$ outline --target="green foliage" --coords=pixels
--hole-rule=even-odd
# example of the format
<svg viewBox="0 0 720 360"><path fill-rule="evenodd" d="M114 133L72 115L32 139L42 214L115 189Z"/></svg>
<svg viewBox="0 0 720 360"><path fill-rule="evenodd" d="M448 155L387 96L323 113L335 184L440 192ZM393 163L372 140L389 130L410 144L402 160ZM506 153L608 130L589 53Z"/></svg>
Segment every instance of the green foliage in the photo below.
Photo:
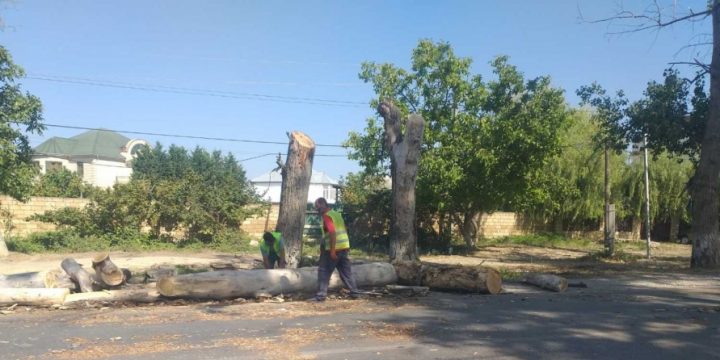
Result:
<svg viewBox="0 0 720 360"><path fill-rule="evenodd" d="M166 241L172 231L183 231L188 242L178 246L192 246L193 241L212 243L220 248L227 249L233 248L233 242L240 236L238 228L247 217L262 211L261 207L251 208L247 205L259 203L260 199L245 176L245 172L232 155L223 156L218 150L211 154L199 147L190 154L183 147L171 146L167 152L159 145L151 151L146 148L132 164L137 167L130 182L126 184L116 184L112 189L98 189L92 192L92 202L82 209L64 208L33 216L28 219L52 223L63 229L72 229L76 235L84 238L93 237L128 239L138 239L137 235L147 227L151 230L148 238L160 243Z"/></svg>
<svg viewBox="0 0 720 360"><path fill-rule="evenodd" d="M340 180L343 187L341 203L343 210L343 216L348 226L352 240L358 239L379 238L388 233L391 213L391 190L385 186L385 177L350 173L347 177Z"/></svg>
<svg viewBox="0 0 720 360"><path fill-rule="evenodd" d="M527 80L520 71L509 63L508 57L499 57L490 63L497 79L485 82L480 75L471 75L472 59L457 57L448 43L422 40L413 51L411 72L390 64L364 63L359 77L372 85L378 98L370 103L375 107L380 99L391 99L406 115L411 111L419 113L427 120L417 181L417 202L419 213L495 211L502 207L536 202L548 195L543 190L530 187L547 161L560 151L560 136L571 122L562 90L552 86L548 76ZM364 134L352 132L344 145L353 149L349 158L358 160L367 175L384 175L389 173L383 126L379 119L369 119Z"/></svg>
<svg viewBox="0 0 720 360"><path fill-rule="evenodd" d="M648 147L658 154L666 153L672 156L678 156L680 161L688 159L696 163L699 159L700 147L706 127L709 105L709 99L703 77L698 77L694 83L680 76L678 70L668 69L663 74L665 80L661 83L650 81L644 93L644 98L634 103L628 110L629 120L627 126L628 135L634 142L640 142L644 133L648 134Z"/></svg>
<svg viewBox="0 0 720 360"><path fill-rule="evenodd" d="M616 91L615 97L611 97L599 84L594 83L589 86L584 86L577 90L577 94L581 99L581 106L589 105L593 107L591 118L598 128L598 130L593 138L594 144L600 148L609 148L619 154L627 148L626 115L626 109L628 104L628 100L625 96L622 90Z"/></svg>
<svg viewBox="0 0 720 360"><path fill-rule="evenodd" d="M97 188L83 182L82 176L75 172L63 168L61 169L49 171L45 174L40 176L34 185L33 189L32 196L47 197L79 198L82 197L88 198L92 197Z"/></svg>
<svg viewBox="0 0 720 360"><path fill-rule="evenodd" d="M29 143L28 135L33 134L42 135L44 128L42 124L42 104L38 98L28 93L23 94L17 81L25 76L24 69L14 64L10 55L4 47L0 46L0 194L6 194L18 200L25 200L32 193L33 181L38 172L37 168L32 164L32 149Z"/></svg>
<svg viewBox="0 0 720 360"><path fill-rule="evenodd" d="M247 205L262 202L246 177L245 172L231 153L225 156L219 151L210 153L199 147L190 153L182 147L171 145L168 151L164 151L160 143L151 150L141 151L133 163L133 171L132 183L143 184L146 190L142 193L153 203L149 210L148 223L157 236L163 231L174 231L181 228L187 231L188 236L208 242L229 228L238 228L247 217L261 212L261 208L250 209Z"/></svg>

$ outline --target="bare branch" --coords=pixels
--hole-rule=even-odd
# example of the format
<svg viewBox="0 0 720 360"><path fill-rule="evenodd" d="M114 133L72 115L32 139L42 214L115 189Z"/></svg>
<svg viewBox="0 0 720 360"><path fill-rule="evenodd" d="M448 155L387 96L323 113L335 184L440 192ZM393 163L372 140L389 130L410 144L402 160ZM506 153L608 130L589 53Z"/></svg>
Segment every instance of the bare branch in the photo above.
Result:
<svg viewBox="0 0 720 360"><path fill-rule="evenodd" d="M582 22L594 24L601 23L608 23L609 27L614 21L633 20L640 20L640 24L632 25L633 29L615 32L608 32L607 35L618 35L637 32L652 29L657 29L667 27L680 22L687 21L695 22L704 20L711 15L713 9L709 9L701 12L693 12L692 10L687 14L678 17L677 8L674 4L672 8L672 16L668 21L664 20L662 15L665 9L661 7L657 0L654 0L652 5L650 5L641 13L636 13L625 9L622 4L616 4L619 10L615 10L615 15L607 18L589 21L585 19L578 5L579 16Z"/></svg>

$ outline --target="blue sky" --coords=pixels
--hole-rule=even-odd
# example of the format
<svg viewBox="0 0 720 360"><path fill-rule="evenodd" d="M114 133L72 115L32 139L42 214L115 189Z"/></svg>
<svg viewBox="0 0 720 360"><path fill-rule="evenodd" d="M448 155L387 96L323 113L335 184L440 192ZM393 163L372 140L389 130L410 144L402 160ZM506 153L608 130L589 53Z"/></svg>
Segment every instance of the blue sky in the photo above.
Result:
<svg viewBox="0 0 720 360"><path fill-rule="evenodd" d="M391 62L408 68L411 50L421 38L450 41L458 55L474 58L474 71L491 78L488 63L495 55L506 54L528 76L551 75L554 84L565 89L569 104L577 105L576 88L597 81L609 89L624 89L631 99L639 98L648 80L660 78L669 61L688 60L687 54L676 55L677 50L710 27L709 21L693 26L679 25L658 34L647 32L608 39L606 26L579 23L578 7L586 18L607 17L616 8L613 1L590 0L420 1L185 1L71 1L25 0L0 14L12 28L0 33L0 43L10 51L16 63L24 67L30 76L87 79L94 81L197 89L367 103L373 96L372 88L357 79L361 61ZM53 124L211 137L287 141L286 131L304 131L318 143L338 144L347 138L348 131L362 131L366 118L376 115L368 105L329 106L157 92L26 79L22 86L43 100L46 123ZM144 136L145 140L231 151L240 159L287 150L285 145L250 144ZM316 157L314 169L327 172L333 179L359 169L356 163L343 157ZM251 178L274 168L274 157L269 156L243 162ZM50 128L44 136L72 136L80 131ZM344 155L346 151L338 148L318 148L317 155ZM650 0L625 0L627 8L642 9ZM706 0L685 1L684 6L701 9ZM38 144L44 140L35 136L32 143Z"/></svg>

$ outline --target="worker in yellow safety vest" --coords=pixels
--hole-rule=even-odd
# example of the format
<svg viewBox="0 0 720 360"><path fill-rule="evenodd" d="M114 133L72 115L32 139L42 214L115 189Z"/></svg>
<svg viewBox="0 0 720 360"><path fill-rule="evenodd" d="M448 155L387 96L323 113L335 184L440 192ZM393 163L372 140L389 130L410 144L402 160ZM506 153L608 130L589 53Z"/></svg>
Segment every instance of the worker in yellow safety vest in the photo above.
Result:
<svg viewBox="0 0 720 360"><path fill-rule="evenodd" d="M274 269L277 263L278 268L285 268L285 248L281 233L277 232L269 233L271 232L264 232L263 239L260 243L260 250L263 257L263 264L266 269Z"/></svg>
<svg viewBox="0 0 720 360"><path fill-rule="evenodd" d="M320 260L318 270L318 289L315 297L310 301L324 302L327 296L329 281L335 269L337 269L341 279L345 285L350 291L350 297L354 299L359 298L360 294L356 286L355 280L352 274L351 264L348 255L350 247L350 243L345 223L340 213L329 208L326 198L318 198L313 205L322 218L322 231Z"/></svg>

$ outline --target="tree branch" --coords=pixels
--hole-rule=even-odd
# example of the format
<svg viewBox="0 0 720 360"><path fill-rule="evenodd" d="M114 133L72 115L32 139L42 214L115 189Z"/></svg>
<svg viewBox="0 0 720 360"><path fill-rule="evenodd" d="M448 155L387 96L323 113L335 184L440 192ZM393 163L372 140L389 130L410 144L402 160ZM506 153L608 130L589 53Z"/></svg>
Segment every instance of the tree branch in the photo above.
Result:
<svg viewBox="0 0 720 360"><path fill-rule="evenodd" d="M398 107L389 101L386 100L379 103L377 111L385 119L385 129L388 136L388 142L387 146L391 150L393 146L403 141L401 121L402 114Z"/></svg>
<svg viewBox="0 0 720 360"><path fill-rule="evenodd" d="M639 14L627 10L619 3L619 8L612 17L588 21L584 17L578 3L578 8L579 16L582 22L594 24L601 23L611 23L618 20L643 20L640 24L636 25L634 29L617 32L608 32L607 35L618 35L638 32L655 28L661 28L670 26L676 23L688 20L694 22L701 21L710 16L713 10L712 8L701 12L693 12L691 9L689 14L677 18L676 8L673 8L673 14L670 20L664 22L662 14L663 10L660 7L657 0L654 0L654 10L649 10L650 6L645 9L643 13Z"/></svg>

